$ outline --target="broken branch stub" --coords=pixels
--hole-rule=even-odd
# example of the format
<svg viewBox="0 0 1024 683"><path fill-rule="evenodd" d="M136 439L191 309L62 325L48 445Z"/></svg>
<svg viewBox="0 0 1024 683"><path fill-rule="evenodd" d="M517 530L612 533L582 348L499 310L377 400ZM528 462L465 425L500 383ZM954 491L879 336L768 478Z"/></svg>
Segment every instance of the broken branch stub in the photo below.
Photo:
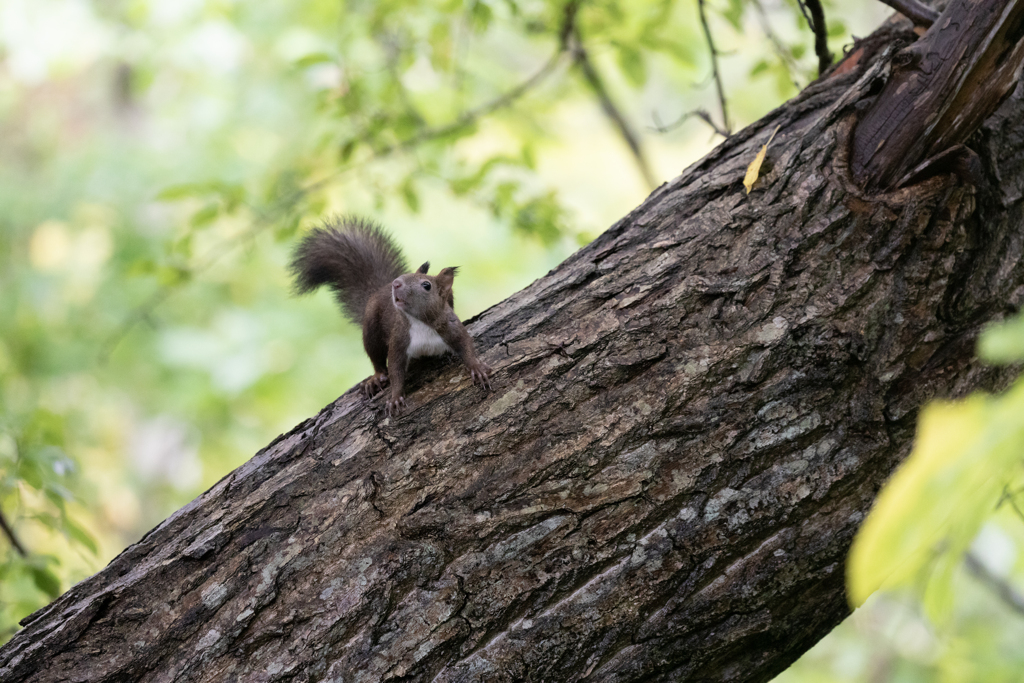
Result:
<svg viewBox="0 0 1024 683"><path fill-rule="evenodd" d="M894 189L920 176L916 169L967 140L1016 86L1024 56L1024 0L979 0L954 0L921 38L895 54L891 61L891 72L880 93L862 115L854 135L852 158L853 178L866 190L872 192Z"/></svg>

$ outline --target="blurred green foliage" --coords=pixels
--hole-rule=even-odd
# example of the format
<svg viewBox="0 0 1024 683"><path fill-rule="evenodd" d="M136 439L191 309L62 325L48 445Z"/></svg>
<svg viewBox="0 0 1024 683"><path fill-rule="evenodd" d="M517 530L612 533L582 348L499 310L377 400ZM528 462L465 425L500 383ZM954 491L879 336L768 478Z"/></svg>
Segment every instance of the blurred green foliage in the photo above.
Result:
<svg viewBox="0 0 1024 683"><path fill-rule="evenodd" d="M891 680L1018 681L1024 668L1024 651L1019 646L1024 633L1024 583L1020 579L1024 565L1019 550L1024 542L1024 376L1000 396L978 393L958 402L935 402L922 410L912 452L881 491L855 539L847 565L847 584L851 604L860 605L881 588L874 600L888 602L919 635L920 646L886 660L900 671ZM987 328L979 340L979 357L990 363L1018 363L1024 360L1024 315Z"/></svg>
<svg viewBox="0 0 1024 683"><path fill-rule="evenodd" d="M0 641L14 633L17 621L93 571L274 437L321 408L370 372L357 332L342 322L328 294L292 299L285 266L296 232L333 213L372 214L390 227L411 258L463 266L456 305L465 319L526 285L642 201L648 188L627 146L573 60L582 45L614 104L631 126L658 181L669 179L709 150L716 136L697 118L681 118L699 107L721 122L694 0L434 0L310 0L243 3L236 0L0 0L0 512L25 554L0 533ZM708 0L709 22L717 43L731 120L743 126L791 96L816 76L811 36L796 1ZM1002 652L1020 622L1004 628L1000 600L972 583L990 602L972 601L950 646L940 649L909 598L858 612L861 621L899 612L926 646L894 651L851 621L785 675L806 678L862 657L836 680L871 680L878 657L913 674L891 680L929 680L944 652L969 669L982 650L1009 670L1016 660ZM876 26L888 11L878 3L826 4L832 51ZM1011 572L1019 572L1020 535L998 519L982 528L1012 550ZM991 356L1007 360L1019 342L993 335Z"/></svg>
<svg viewBox="0 0 1024 683"><path fill-rule="evenodd" d="M936 402L922 410L912 453L884 487L858 534L847 565L850 601L857 606L878 589L923 584L926 611L935 622L949 617L953 599L952 574L985 521L993 516L1003 499L1014 500L1024 485L1024 379L1001 397L977 394L956 403ZM1024 334L1018 341L1024 349Z"/></svg>

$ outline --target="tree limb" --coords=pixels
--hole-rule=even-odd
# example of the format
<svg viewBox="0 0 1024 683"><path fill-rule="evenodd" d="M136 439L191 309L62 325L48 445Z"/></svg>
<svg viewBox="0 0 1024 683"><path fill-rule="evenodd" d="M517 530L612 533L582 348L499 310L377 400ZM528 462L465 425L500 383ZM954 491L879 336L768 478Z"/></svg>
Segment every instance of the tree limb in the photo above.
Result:
<svg viewBox="0 0 1024 683"><path fill-rule="evenodd" d="M27 553L23 545L21 544L14 531L7 521L2 511L0 511L0 529L8 539L15 551L22 557L27 557Z"/></svg>
<svg viewBox="0 0 1024 683"><path fill-rule="evenodd" d="M798 0L815 38L815 53L818 58L818 72L820 76L831 66L833 57L828 48L827 41L828 33L823 8L819 0Z"/></svg>
<svg viewBox="0 0 1024 683"><path fill-rule="evenodd" d="M939 18L939 12L932 8L916 0L879 0L883 3L899 12L912 21L916 26L929 27Z"/></svg>
<svg viewBox="0 0 1024 683"><path fill-rule="evenodd" d="M769 681L847 614L842 567L850 542L881 484L910 450L918 407L935 397L1003 387L1015 371L981 365L973 356L974 340L985 323L1024 303L1024 166L1024 98L1012 95L985 125L979 151L992 191L978 192L951 174L931 177L894 192L867 194L852 179L848 160L858 104L871 97L888 64L865 43L850 70L812 83L801 95L725 142L544 278L482 314L468 326L494 374L495 392L483 393L457 365L425 365L414 370L409 413L394 421L351 391L274 442L91 577L24 621L25 628L0 650L0 679L7 683L66 681L70 673L87 681L328 681L357 674L366 681ZM747 196L740 180L769 132L778 128L759 186Z"/></svg>

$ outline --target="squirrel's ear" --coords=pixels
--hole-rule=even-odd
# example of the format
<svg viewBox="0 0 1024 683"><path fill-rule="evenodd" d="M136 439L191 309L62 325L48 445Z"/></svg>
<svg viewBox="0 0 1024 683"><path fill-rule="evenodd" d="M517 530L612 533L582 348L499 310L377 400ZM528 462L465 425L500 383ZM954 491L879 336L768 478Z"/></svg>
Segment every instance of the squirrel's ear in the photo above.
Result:
<svg viewBox="0 0 1024 683"><path fill-rule="evenodd" d="M417 271L418 273L423 274L427 274L430 265L429 261L427 261L422 264Z"/></svg>
<svg viewBox="0 0 1024 683"><path fill-rule="evenodd" d="M446 267L439 272L435 278L441 297L446 300L449 305L453 307L453 285L454 277L457 273L459 267Z"/></svg>
<svg viewBox="0 0 1024 683"><path fill-rule="evenodd" d="M458 272L458 267L446 267L440 271L436 277L439 284L443 281L446 282L448 287L451 287L455 276Z"/></svg>

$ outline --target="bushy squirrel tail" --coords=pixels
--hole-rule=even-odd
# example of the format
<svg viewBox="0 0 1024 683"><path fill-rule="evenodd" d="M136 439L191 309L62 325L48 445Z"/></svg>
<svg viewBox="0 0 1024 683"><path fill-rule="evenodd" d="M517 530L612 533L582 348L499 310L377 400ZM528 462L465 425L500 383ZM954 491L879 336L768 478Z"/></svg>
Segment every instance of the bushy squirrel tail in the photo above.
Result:
<svg viewBox="0 0 1024 683"><path fill-rule="evenodd" d="M305 235L296 247L290 266L295 279L295 289L298 294L304 294L326 285L332 289L346 316L361 327L367 302L375 291L390 284L398 276L410 272L402 253L388 233L381 227L371 221L357 218L341 218L327 221L322 227L315 228Z"/></svg>

